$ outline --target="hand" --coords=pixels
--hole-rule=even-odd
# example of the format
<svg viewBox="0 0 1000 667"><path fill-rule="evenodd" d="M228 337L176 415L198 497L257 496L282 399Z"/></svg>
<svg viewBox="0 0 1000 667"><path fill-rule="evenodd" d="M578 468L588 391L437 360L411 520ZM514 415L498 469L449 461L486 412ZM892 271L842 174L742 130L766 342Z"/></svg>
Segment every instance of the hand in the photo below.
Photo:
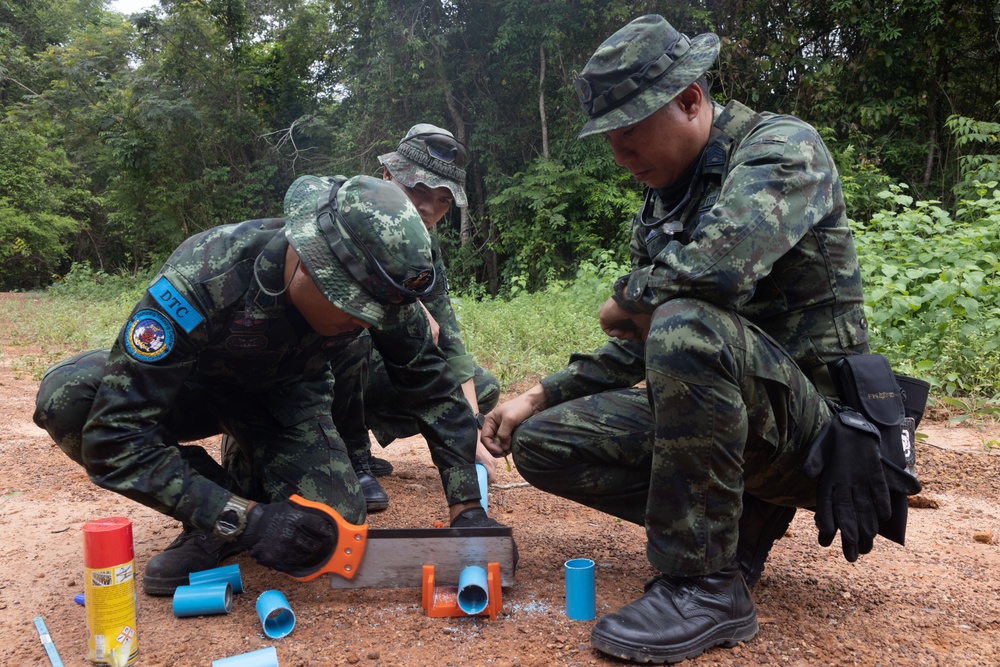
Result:
<svg viewBox="0 0 1000 667"><path fill-rule="evenodd" d="M480 440L493 457L505 457L511 451L511 436L514 430L524 421L547 407L547 400L541 385L536 385L530 389L514 399L500 405L487 415L480 436Z"/></svg>
<svg viewBox="0 0 1000 667"><path fill-rule="evenodd" d="M856 561L859 554L870 553L881 522L891 517L890 497L879 453L879 433L876 427L852 410L846 410L835 414L830 424L820 436L806 464L806 471L814 477L820 465L815 520L819 532L818 541L824 547L829 546L839 528L844 556L850 562ZM821 455L821 462L815 459Z"/></svg>
<svg viewBox="0 0 1000 667"><path fill-rule="evenodd" d="M440 332L440 326L423 303L422 301L418 301L428 320L431 336L436 346L438 343Z"/></svg>
<svg viewBox="0 0 1000 667"><path fill-rule="evenodd" d="M491 484L496 481L496 459L483 444L481 441L477 441L476 463L483 465L487 473L487 481Z"/></svg>
<svg viewBox="0 0 1000 667"><path fill-rule="evenodd" d="M622 309L614 299L610 298L601 306L599 313L599 320L602 330L610 337L626 340L645 341L648 336L651 320L651 316L647 314L631 314Z"/></svg>
<svg viewBox="0 0 1000 667"><path fill-rule="evenodd" d="M337 542L337 527L327 515L320 511L285 500L275 503L254 505L249 511L247 526L237 539L237 543L244 549L249 549L250 555L261 564L279 571L298 576L301 572L310 570L325 562L334 552Z"/></svg>

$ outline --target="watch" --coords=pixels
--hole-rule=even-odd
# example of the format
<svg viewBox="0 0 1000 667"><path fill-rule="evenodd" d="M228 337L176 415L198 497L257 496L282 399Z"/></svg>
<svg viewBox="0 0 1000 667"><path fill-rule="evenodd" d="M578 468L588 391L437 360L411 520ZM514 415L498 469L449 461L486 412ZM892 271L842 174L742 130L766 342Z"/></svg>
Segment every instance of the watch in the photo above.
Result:
<svg viewBox="0 0 1000 667"><path fill-rule="evenodd" d="M477 412L475 416L477 427L478 430L482 430L485 423L485 415L481 413Z"/></svg>
<svg viewBox="0 0 1000 667"><path fill-rule="evenodd" d="M612 294L612 298L618 306L625 312L631 315L641 314L641 312L628 302L626 295L627 288L630 280L631 274L627 274L620 277L615 281Z"/></svg>
<svg viewBox="0 0 1000 667"><path fill-rule="evenodd" d="M216 521L212 533L217 537L227 541L233 539L243 531L247 523L247 510L249 506L249 501L233 494L227 501L222 511Z"/></svg>

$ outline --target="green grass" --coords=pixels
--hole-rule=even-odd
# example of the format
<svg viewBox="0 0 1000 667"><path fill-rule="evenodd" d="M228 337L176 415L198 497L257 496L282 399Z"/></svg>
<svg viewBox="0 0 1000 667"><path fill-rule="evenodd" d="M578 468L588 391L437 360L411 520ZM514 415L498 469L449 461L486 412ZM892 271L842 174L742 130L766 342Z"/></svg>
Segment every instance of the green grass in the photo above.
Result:
<svg viewBox="0 0 1000 667"><path fill-rule="evenodd" d="M598 309L610 294L615 276L600 275L593 266L583 267L575 281L551 283L543 292L530 293L522 292L508 300L492 299L478 301L467 297L453 299L467 349L479 364L491 370L497 377L504 391L553 372L564 366L572 352L588 352L602 346L607 339L598 324Z"/></svg>
<svg viewBox="0 0 1000 667"><path fill-rule="evenodd" d="M4 333L4 346L10 346L9 361L15 376L40 379L47 368L56 362L80 351L110 346L148 281L148 276L114 277L92 272L85 266L75 267L68 277L45 292L26 293L21 299L7 299L0 301L0 319L9 324L9 330Z"/></svg>

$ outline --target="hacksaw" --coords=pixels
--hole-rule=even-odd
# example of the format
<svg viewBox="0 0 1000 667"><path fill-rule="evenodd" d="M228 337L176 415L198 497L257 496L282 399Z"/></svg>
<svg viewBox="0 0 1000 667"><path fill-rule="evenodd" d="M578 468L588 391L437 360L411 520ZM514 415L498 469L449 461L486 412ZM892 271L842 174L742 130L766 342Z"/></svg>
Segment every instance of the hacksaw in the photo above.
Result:
<svg viewBox="0 0 1000 667"><path fill-rule="evenodd" d="M340 575L331 578L331 588L422 588L422 569L424 565L433 565L439 581L457 581L462 571L469 566L487 567L490 562L499 563L501 586L506 587L514 584L515 550L512 528L504 526L481 528L403 528L369 529L367 524L360 525L350 524L329 506L294 495L289 500L303 507L318 510L333 520L337 528L338 536L336 548L325 562L307 571L291 572L292 577L306 582L326 573Z"/></svg>

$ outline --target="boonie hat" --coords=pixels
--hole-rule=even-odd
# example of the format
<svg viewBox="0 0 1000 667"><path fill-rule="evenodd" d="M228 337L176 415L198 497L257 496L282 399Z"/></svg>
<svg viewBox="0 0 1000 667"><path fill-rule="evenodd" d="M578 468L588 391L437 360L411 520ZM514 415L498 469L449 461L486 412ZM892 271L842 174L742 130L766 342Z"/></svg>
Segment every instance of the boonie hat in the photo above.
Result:
<svg viewBox="0 0 1000 667"><path fill-rule="evenodd" d="M575 88L580 102L590 119L579 134L579 138L632 125L648 117L676 97L680 92L706 72L716 60L720 50L719 37L711 32L689 38L675 29L660 15L645 15L634 20L619 30L601 44L576 79Z"/></svg>
<svg viewBox="0 0 1000 667"><path fill-rule="evenodd" d="M297 178L284 197L285 231L286 237L326 299L345 312L376 327L382 327L397 320L400 306L413 302L432 288L435 280L429 235L417 211L401 189L389 182L368 176L342 177L320 177L307 175Z"/></svg>
<svg viewBox="0 0 1000 667"><path fill-rule="evenodd" d="M468 153L464 144L456 139L451 132L430 124L422 123L412 126L393 152L379 156L379 162L386 167L394 178L409 188L422 182L430 188L445 187L451 192L457 206L466 207L468 202L464 186L466 175L465 168L468 162Z"/></svg>

